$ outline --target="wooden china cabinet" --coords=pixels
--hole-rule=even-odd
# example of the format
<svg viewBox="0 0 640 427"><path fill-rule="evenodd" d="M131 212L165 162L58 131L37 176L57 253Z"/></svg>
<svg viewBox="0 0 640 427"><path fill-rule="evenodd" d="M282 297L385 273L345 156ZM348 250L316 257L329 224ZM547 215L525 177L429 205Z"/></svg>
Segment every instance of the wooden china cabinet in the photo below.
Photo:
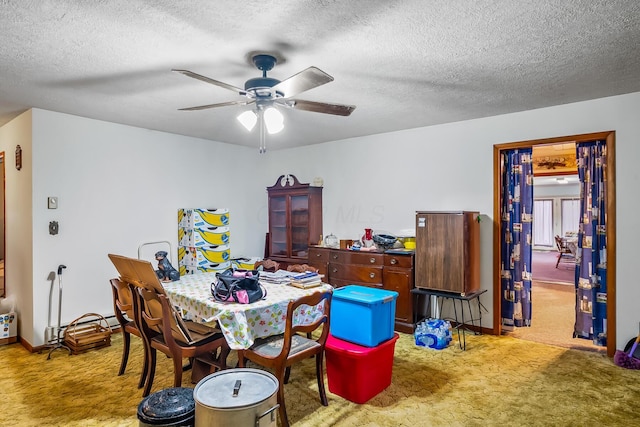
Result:
<svg viewBox="0 0 640 427"><path fill-rule="evenodd" d="M308 183L300 183L295 175L281 175L273 186L267 187L268 201L269 234L266 253L267 257L284 265L306 263L308 258L308 249L311 244L317 244L322 234L322 187L312 186Z"/></svg>

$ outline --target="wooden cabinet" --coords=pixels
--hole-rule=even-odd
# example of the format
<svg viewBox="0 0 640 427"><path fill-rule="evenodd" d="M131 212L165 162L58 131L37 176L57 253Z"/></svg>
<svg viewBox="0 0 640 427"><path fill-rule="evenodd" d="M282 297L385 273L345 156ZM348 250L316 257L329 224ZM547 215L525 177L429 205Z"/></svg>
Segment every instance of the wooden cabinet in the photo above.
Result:
<svg viewBox="0 0 640 427"><path fill-rule="evenodd" d="M349 285L357 285L378 288L398 292L396 303L395 329L402 332L413 333L413 299L410 291L414 286L414 255L411 251L396 253L368 252L360 252L342 249L335 249L313 246L309 248L308 264L319 269L320 274L325 274L325 281L337 288Z"/></svg>
<svg viewBox="0 0 640 427"><path fill-rule="evenodd" d="M383 282L383 287L388 290L396 291L399 294L396 302L396 329L411 333L413 332L414 310L414 299L410 290L414 288L414 256L390 254L384 254ZM401 326L400 330L397 325Z"/></svg>
<svg viewBox="0 0 640 427"><path fill-rule="evenodd" d="M267 188L268 198L269 236L267 248L267 257L276 261L284 263L307 263L309 245L317 243L322 233L322 187L314 187L307 183L300 183L294 175L281 175L273 186Z"/></svg>
<svg viewBox="0 0 640 427"><path fill-rule="evenodd" d="M427 212L419 211L416 215L415 287L421 288L445 291L463 295L480 290L480 254L478 212L463 211L459 212Z"/></svg>

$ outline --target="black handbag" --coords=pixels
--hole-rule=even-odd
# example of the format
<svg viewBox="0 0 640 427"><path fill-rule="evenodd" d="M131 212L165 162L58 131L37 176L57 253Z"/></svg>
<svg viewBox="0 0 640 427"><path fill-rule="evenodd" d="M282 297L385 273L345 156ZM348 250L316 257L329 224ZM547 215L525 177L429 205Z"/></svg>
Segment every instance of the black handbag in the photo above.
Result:
<svg viewBox="0 0 640 427"><path fill-rule="evenodd" d="M259 272L256 270L237 270L229 269L216 274L217 281L211 284L211 291L215 300L221 302L232 302L244 304L252 303L260 300L266 298L267 292L265 288L259 283Z"/></svg>

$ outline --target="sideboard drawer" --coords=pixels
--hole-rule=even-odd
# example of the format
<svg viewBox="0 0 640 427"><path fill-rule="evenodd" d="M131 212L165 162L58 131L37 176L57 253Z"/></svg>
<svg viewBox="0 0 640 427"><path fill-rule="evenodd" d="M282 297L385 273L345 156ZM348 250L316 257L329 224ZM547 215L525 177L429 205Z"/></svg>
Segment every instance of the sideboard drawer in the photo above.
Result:
<svg viewBox="0 0 640 427"><path fill-rule="evenodd" d="M409 255L400 255L384 254L384 267L390 267L407 268L411 269L413 266L413 256Z"/></svg>
<svg viewBox="0 0 640 427"><path fill-rule="evenodd" d="M328 262L330 255L330 250L327 248L309 247L308 256L308 262Z"/></svg>
<svg viewBox="0 0 640 427"><path fill-rule="evenodd" d="M333 279L350 280L355 282L372 283L382 283L382 267L373 267L357 265L335 263L329 262L328 272L329 276Z"/></svg>

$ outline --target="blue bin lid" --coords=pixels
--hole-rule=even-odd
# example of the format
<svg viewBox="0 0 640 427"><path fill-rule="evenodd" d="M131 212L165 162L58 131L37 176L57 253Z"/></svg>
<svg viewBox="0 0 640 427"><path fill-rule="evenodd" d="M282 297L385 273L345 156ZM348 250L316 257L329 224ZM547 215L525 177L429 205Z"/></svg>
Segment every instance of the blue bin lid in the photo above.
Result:
<svg viewBox="0 0 640 427"><path fill-rule="evenodd" d="M385 303L395 300L398 296L398 292L356 285L350 285L340 288L334 289L332 299L344 299L370 305Z"/></svg>

